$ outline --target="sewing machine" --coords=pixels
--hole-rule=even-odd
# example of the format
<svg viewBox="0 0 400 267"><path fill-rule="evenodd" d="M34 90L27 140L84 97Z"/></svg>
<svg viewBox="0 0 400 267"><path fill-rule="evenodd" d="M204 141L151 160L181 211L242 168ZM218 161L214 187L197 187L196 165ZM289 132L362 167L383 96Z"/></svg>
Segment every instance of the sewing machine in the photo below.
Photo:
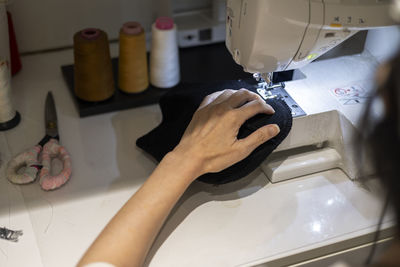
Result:
<svg viewBox="0 0 400 267"><path fill-rule="evenodd" d="M357 1L347 0L303 0L299 1L283 0L227 0L226 44L236 63L241 65L246 72L254 73L255 79L260 80L258 92L265 98L285 95L284 99L291 99L284 89L284 84L274 84L273 77L275 72L287 71L303 67L343 42L361 30L387 26L395 24L389 13L391 6L391 1L362 0ZM355 127L340 111L335 110L304 116L297 111L301 107L296 103L289 103L293 110L294 120L293 129L290 135L270 158L261 166L264 172L273 183L312 173L334 168L341 168L351 180L359 176L355 162L355 156L350 145Z"/></svg>

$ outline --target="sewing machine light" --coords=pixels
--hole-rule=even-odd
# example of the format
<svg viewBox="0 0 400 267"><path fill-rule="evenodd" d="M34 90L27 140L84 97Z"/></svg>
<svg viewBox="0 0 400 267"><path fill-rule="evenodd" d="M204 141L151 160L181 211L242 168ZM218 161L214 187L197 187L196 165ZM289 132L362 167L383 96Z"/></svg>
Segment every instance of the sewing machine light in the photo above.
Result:
<svg viewBox="0 0 400 267"><path fill-rule="evenodd" d="M318 54L314 53L312 54L310 54L307 56L307 60L312 60L318 56Z"/></svg>

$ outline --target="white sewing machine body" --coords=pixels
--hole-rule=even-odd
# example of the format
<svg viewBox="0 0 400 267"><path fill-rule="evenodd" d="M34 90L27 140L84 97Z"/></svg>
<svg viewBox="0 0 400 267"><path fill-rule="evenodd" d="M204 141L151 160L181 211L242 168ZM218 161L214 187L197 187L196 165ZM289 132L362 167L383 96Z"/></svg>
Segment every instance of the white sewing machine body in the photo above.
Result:
<svg viewBox="0 0 400 267"><path fill-rule="evenodd" d="M393 21L389 15L390 0L379 1L371 0L301 0L297 1L285 0L227 0L227 17L226 44L235 61L243 67L245 71L253 73L264 73L301 68L350 37L360 30L392 25Z"/></svg>

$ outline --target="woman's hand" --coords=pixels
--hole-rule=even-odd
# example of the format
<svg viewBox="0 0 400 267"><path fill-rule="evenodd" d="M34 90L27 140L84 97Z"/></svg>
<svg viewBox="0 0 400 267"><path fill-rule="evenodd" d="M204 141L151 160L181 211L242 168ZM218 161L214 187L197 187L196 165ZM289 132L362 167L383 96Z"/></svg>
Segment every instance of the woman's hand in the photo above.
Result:
<svg viewBox="0 0 400 267"><path fill-rule="evenodd" d="M245 89L237 90L226 90L217 92L210 95L205 98L194 115L179 144L172 152L179 155L184 159L190 158L198 167L198 176L210 172L218 172L247 157L255 148L277 135L280 130L277 124L267 125L258 129L245 139L237 139L239 129L245 121L259 113L272 114L275 112L271 106L267 104L259 95Z"/></svg>
<svg viewBox="0 0 400 267"><path fill-rule="evenodd" d="M78 265L82 266L94 262L105 262L120 266L141 266L159 230L173 207L192 181L204 173L220 171L249 155L256 147L273 137L280 131L277 125L268 125L259 129L246 138L238 141L237 136L240 127L245 121L258 113L271 114L275 111L257 95L246 90L225 90L206 97L194 115L180 143L172 152L167 154L143 185L126 203L106 227L85 254Z"/></svg>

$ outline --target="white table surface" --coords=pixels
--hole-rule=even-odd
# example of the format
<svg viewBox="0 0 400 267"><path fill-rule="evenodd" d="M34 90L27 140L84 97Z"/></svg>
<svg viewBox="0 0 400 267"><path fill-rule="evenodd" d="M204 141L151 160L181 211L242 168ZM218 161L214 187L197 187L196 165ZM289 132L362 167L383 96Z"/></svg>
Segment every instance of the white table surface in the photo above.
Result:
<svg viewBox="0 0 400 267"><path fill-rule="evenodd" d="M21 266L73 266L109 220L132 194L138 189L155 167L155 162L135 146L136 139L155 127L161 120L161 114L157 105L111 113L80 119L59 67L73 62L72 50L56 52L22 57L23 69L12 81L14 103L22 118L20 125L14 129L0 133L1 170L0 189L0 226L23 230L24 234L17 243L0 240L0 266L8 267ZM245 266L278 259L352 239L369 235L375 230L382 204L374 189L370 191L349 180L341 170L335 169L272 185L261 171L257 170L243 180L217 187L195 182L184 195L168 220L149 255L147 262L150 266ZM28 185L18 186L10 184L4 176L4 168L11 157L38 142L44 135L44 108L45 96L49 90L53 91L57 108L61 142L72 155L73 173L71 180L61 189L50 192L42 191L37 182ZM287 90L308 114L339 108L355 124L363 105L342 106L329 91L331 87L360 83L368 87L377 62L367 53L359 55L313 63L303 69L308 79L287 84ZM383 228L391 228L394 220L387 215Z"/></svg>

